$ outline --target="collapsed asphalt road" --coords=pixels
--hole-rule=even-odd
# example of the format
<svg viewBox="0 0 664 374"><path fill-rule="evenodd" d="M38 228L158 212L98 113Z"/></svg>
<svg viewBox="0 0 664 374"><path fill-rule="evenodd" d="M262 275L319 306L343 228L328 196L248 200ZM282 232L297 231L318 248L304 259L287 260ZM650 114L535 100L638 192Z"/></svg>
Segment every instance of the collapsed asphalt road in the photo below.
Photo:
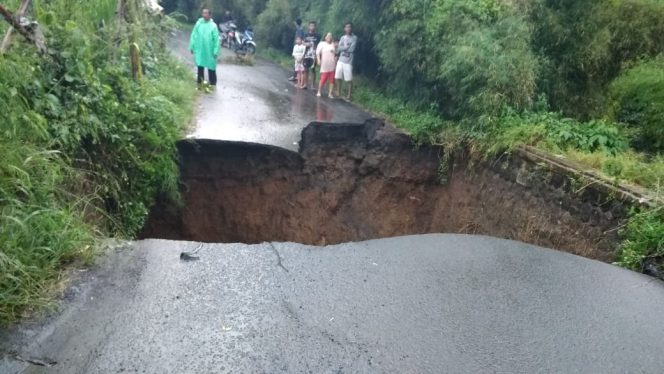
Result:
<svg viewBox="0 0 664 374"><path fill-rule="evenodd" d="M360 123L372 116L343 100L331 100L327 98L316 98L315 91L297 89L287 80L289 73L278 65L256 58L252 66L246 66L233 63L234 53L225 48L221 51L220 64L217 71L219 77L218 90L210 94L201 95L195 129L190 133L190 138L253 142L277 146L297 151L301 130L312 121L318 121L342 123L347 122ZM192 58L188 50L188 34L181 33L171 42L171 48L180 59L190 65L193 73Z"/></svg>
<svg viewBox="0 0 664 374"><path fill-rule="evenodd" d="M196 249L199 244L149 240L110 254L70 290L62 313L40 326L27 325L2 334L2 351L8 353L0 363L1 373L109 373L130 372L153 373L269 373L444 372L449 373L540 372L619 373L630 372L659 373L664 366L664 325L660 321L664 303L664 284L660 281L606 264L555 251L492 238L454 235L428 235L379 240L324 248L292 244L232 245L204 245L197 261L180 261L180 251ZM43 362L57 362L50 369L21 361L15 357Z"/></svg>
<svg viewBox="0 0 664 374"><path fill-rule="evenodd" d="M26 323L0 331L0 373L311 373L441 373L526 373L539 372L620 373L629 372L660 373L664 367L664 325L660 321L664 303L664 283L624 269L564 253L497 239L457 235L424 235L346 244L324 248L294 244L205 244L195 258L182 260L179 254L199 248L199 243L153 240L138 242L100 257L98 265L83 273L68 287L59 312L38 323ZM369 116L346 103L315 98L309 92L295 91L285 80L287 73L273 64L259 61L252 67L225 64L220 67L220 90L201 98L197 126L191 137L255 142L296 149L301 129L312 120L360 122ZM186 58L186 38L178 38L174 48Z"/></svg>

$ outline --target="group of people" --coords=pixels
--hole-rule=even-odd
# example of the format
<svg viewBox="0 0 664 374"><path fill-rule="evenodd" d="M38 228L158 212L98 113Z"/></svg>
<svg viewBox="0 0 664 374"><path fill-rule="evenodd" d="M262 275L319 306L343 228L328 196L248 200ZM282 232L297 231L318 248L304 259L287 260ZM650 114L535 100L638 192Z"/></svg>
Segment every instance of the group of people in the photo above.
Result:
<svg viewBox="0 0 664 374"><path fill-rule="evenodd" d="M313 21L309 22L307 32L302 25L302 19L297 19L296 24L295 41L292 55L294 59L294 75L289 79L296 82L296 86L302 89L307 89L311 80L311 89L315 88L318 67L320 72L317 96L320 97L324 88L328 85L328 97L334 98L334 88L336 84L336 96L341 97L341 87L344 82L347 86L346 100L352 99L353 79L353 65L354 55L357 44L357 38L353 33L353 24L347 23L344 28L344 35L336 42L331 32L327 33L322 41L317 29L317 24ZM210 9L203 9L201 17L192 31L189 48L194 57L196 65L198 69L197 78L199 85L204 82L204 72L208 70L209 85L213 88L217 85L216 69L218 56L220 52L219 33L218 27L212 19ZM223 18L231 18L230 12L226 12Z"/></svg>
<svg viewBox="0 0 664 374"><path fill-rule="evenodd" d="M328 98L335 98L333 93L336 80L336 96L341 97L341 87L344 82L348 90L345 99L352 100L353 65L354 55L357 43L357 38L353 33L353 24L347 23L344 28L344 35L336 42L332 33L327 33L322 41L320 35L317 31L317 24L313 21L309 22L306 34L303 28L301 19L296 19L295 43L292 55L294 59L294 75L289 80L295 81L298 88L307 89L311 80L312 84L310 88L315 89L317 70L318 66L320 70L320 80L318 86L317 96L321 98L323 89L328 85Z"/></svg>

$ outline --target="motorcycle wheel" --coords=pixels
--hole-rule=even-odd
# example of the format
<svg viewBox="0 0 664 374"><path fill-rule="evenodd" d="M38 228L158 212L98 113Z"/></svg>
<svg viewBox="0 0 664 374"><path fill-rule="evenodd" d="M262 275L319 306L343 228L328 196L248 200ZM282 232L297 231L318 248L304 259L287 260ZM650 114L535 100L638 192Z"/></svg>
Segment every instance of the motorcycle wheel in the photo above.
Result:
<svg viewBox="0 0 664 374"><path fill-rule="evenodd" d="M247 54L252 55L254 55L256 53L256 49L255 46L251 45L248 45L246 48Z"/></svg>

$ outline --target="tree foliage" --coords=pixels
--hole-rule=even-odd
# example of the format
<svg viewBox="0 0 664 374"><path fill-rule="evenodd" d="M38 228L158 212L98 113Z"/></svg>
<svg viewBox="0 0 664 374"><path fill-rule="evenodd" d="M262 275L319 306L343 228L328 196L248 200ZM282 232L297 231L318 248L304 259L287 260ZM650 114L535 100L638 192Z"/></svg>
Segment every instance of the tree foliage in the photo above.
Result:
<svg viewBox="0 0 664 374"><path fill-rule="evenodd" d="M640 63L626 71L611 84L610 91L614 100L611 108L613 116L618 120L628 124L637 130L636 143L637 148L664 151L664 58L659 58L651 61Z"/></svg>
<svg viewBox="0 0 664 374"><path fill-rule="evenodd" d="M547 94L553 107L573 116L584 117L602 115L606 102L607 87L622 71L641 59L651 59L664 51L664 25L661 21L664 17L664 2L657 0L620 0L612 1L590 0L545 0L537 2L533 12L532 23L535 28L533 47L545 62L543 71L540 77L541 91Z"/></svg>

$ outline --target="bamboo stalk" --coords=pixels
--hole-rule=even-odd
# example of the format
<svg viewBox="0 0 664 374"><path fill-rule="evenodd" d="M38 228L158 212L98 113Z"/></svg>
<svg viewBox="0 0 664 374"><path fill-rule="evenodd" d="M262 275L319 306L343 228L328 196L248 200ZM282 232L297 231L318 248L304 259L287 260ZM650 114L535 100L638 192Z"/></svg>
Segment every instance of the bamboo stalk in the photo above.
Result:
<svg viewBox="0 0 664 374"><path fill-rule="evenodd" d="M1 44L0 45L0 54L4 54L7 50L11 44L12 35L14 28L10 27L6 32ZM20 17L24 15L27 10L31 0L22 0L18 10L16 12L16 17Z"/></svg>
<svg viewBox="0 0 664 374"><path fill-rule="evenodd" d="M116 12L116 17L119 19L124 20L126 16L125 13L126 9L126 5L125 0L119 0L117 1Z"/></svg>
<svg viewBox="0 0 664 374"><path fill-rule="evenodd" d="M130 46L130 59L131 63L132 75L133 79L137 81L142 81L142 67L140 55L140 49L136 43L132 43Z"/></svg>

